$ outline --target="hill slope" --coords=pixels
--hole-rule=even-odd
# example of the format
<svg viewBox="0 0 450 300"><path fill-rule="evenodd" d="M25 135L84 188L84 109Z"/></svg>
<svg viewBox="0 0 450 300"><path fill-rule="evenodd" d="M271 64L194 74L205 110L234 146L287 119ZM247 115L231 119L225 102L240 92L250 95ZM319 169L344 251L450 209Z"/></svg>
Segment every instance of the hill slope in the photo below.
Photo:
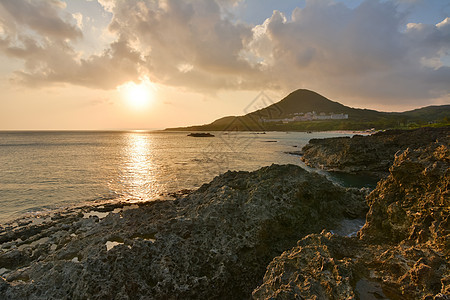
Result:
<svg viewBox="0 0 450 300"><path fill-rule="evenodd" d="M447 122L450 117L450 105L431 106L400 113L381 112L373 110L352 108L326 98L315 92L304 89L300 89L291 93L280 101L263 108L242 116L229 116L218 119L210 124L178 128L170 128L166 130L207 131L277 131L338 130L358 130L371 128L382 129L424 125L429 123L440 122ZM307 114L311 115L314 111L314 119L304 119L300 121L296 119ZM335 119L330 119L331 114L346 116L349 118ZM321 115L322 119L316 119Z"/></svg>

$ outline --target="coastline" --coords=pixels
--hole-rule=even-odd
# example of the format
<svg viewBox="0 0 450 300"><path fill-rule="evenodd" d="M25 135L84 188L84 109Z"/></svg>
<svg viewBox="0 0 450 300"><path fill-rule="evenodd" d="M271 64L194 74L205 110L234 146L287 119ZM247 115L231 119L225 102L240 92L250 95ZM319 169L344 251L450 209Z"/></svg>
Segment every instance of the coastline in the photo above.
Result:
<svg viewBox="0 0 450 300"><path fill-rule="evenodd" d="M252 172L226 172L193 192L176 197L174 201L155 201L129 205L120 204L85 207L86 211L72 210L58 214L40 223L23 223L11 228L2 227L0 233L0 297L7 299L44 299L49 297L68 298L124 298L141 296L151 298L198 298L225 297L248 298L252 293L254 299L321 296L336 299L378 295L382 298L439 299L450 296L448 233L444 227L449 218L448 181L450 160L448 142L434 142L423 147L407 150L396 156L387 176L366 199L367 189L346 188L335 185L317 173L310 173L294 165L264 167ZM350 222L359 227L365 218L364 227L354 236L341 236L331 233ZM108 274L107 281L102 274Z"/></svg>
<svg viewBox="0 0 450 300"><path fill-rule="evenodd" d="M2 253L0 259L5 280L0 283L0 295L19 298L28 297L38 288L48 296L57 294L62 290L70 289L70 297L89 295L94 298L104 293L111 296L121 291L116 288L126 287L125 281L132 271L132 279L151 298L162 298L177 295L191 298L197 295L210 296L214 293L225 295L233 294L239 298L245 294L249 295L263 276L266 264L284 249L294 245L299 238L311 232L320 232L324 225L334 229L345 216L363 215L366 210L363 199L364 193L357 189L347 189L332 185L321 175L311 174L297 166L290 165L282 166L273 165L253 172L227 172L185 197L172 201L160 201L150 202L100 218L93 216L86 218L80 213L73 212L52 221L48 224L26 226L18 230L8 230L0 235L2 243ZM52 283L61 276L68 276L68 284L73 281L77 286L88 280L94 291L57 286ZM95 279L103 269L116 268L110 283ZM116 262L119 257L127 258L119 268ZM74 279L81 272L87 272L85 279ZM304 189L312 193L306 198L302 197ZM57 266L63 267L66 271L59 272ZM333 214L325 214L330 209Z"/></svg>
<svg viewBox="0 0 450 300"><path fill-rule="evenodd" d="M211 180L216 176L231 169L250 171L273 163L286 164L300 164L299 158L284 154L295 146L297 151L311 138L318 138L339 135L331 133L312 134L292 133L268 133L264 135L255 135L246 133L218 136L211 139L193 139L185 133L122 132L106 133L39 133L34 132L6 135L0 135L0 159L5 171L0 173L0 192L2 196L0 202L4 209L0 211L0 223L20 217L25 214L62 207L88 205L104 200L153 200L163 193L185 189L194 189ZM277 143L261 144L266 139L278 140Z"/></svg>
<svg viewBox="0 0 450 300"><path fill-rule="evenodd" d="M0 233L2 228L11 227L16 227L20 224L23 224L21 226L30 224L34 225L38 225L51 220L53 218L58 219L62 216L82 213L83 214L87 214L91 213L94 217L97 211L100 215L105 212L109 212L118 213L115 210L123 207L145 205L146 203L158 201L173 201L182 196L191 193L193 189L184 189L172 192L166 192L153 199L145 200L130 200L129 197L123 196L112 199L107 199L91 201L85 201L81 203L68 206L64 206L24 213L17 217L12 217L1 222L0 225Z"/></svg>

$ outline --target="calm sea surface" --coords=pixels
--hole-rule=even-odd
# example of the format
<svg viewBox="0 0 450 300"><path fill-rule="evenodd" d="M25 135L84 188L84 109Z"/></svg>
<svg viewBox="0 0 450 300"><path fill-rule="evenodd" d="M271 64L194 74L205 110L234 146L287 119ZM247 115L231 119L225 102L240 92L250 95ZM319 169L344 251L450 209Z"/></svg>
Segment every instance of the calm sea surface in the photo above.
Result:
<svg viewBox="0 0 450 300"><path fill-rule="evenodd" d="M216 137L204 138L188 137L186 132L0 132L0 224L28 214L54 209L104 201L141 201L161 198L161 194L186 189L196 188L228 170L254 170L273 163L302 165L299 157L285 152L298 151L312 138L323 138L335 136L350 136L350 133L329 132L325 133L298 133L270 132L266 134L242 133L216 134Z"/></svg>

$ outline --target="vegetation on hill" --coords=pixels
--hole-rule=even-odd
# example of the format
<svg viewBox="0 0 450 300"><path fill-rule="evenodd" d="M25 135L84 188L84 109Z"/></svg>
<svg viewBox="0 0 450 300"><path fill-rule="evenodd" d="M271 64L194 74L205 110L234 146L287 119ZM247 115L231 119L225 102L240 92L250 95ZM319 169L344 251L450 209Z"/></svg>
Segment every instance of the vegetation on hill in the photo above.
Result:
<svg viewBox="0 0 450 300"><path fill-rule="evenodd" d="M230 116L221 118L209 124L178 128L170 128L166 130L203 131L316 131L339 130L362 130L374 128L379 130L397 128L415 128L427 126L437 127L450 125L450 105L430 106L404 112L381 112L373 110L352 108L330 100L315 92L303 89L299 89L291 93L282 100L267 107L242 116ZM297 114L305 114L313 111L317 113L333 114L347 114L349 119L331 120L315 120L283 122L282 119L291 118ZM269 122L266 120L280 120Z"/></svg>

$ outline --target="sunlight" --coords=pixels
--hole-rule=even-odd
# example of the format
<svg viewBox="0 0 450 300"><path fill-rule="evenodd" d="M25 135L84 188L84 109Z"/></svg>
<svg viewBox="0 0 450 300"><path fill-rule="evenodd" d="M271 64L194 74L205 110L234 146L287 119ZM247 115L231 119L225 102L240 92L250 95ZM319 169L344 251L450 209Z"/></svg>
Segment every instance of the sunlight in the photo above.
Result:
<svg viewBox="0 0 450 300"><path fill-rule="evenodd" d="M132 81L126 83L118 87L118 88L127 104L136 109L141 109L146 108L153 99L154 95L154 88L152 84L149 79L146 77L140 80L142 81L138 84Z"/></svg>
<svg viewBox="0 0 450 300"><path fill-rule="evenodd" d="M156 180L158 173L153 162L152 137L143 132L138 132L134 131L126 134L125 138L126 146L124 150L123 157L124 159L121 174L120 186L117 187L117 190L126 195L127 200L132 202L153 199L157 197L160 192L160 188ZM116 190L113 186L112 190Z"/></svg>

